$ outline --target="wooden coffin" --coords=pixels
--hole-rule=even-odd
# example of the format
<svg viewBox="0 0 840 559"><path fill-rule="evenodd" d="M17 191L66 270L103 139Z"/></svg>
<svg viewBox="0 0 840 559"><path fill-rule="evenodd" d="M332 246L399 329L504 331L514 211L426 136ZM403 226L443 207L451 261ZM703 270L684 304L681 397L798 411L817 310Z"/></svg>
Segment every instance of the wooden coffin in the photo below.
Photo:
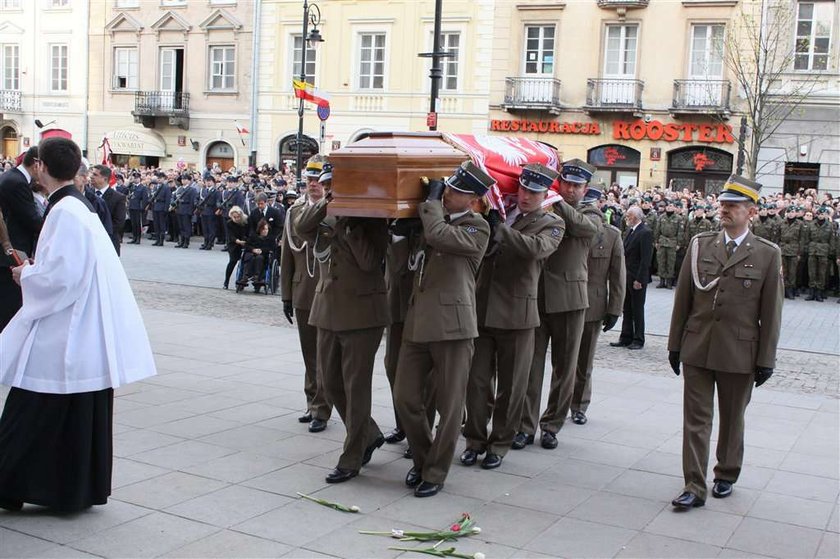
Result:
<svg viewBox="0 0 840 559"><path fill-rule="evenodd" d="M331 153L329 159L333 166L332 192L334 197L328 209L330 215L388 218L413 217L417 215L416 206L425 198L420 177L438 178L450 176L459 165L467 159L467 155L444 141L440 132L379 132Z"/></svg>

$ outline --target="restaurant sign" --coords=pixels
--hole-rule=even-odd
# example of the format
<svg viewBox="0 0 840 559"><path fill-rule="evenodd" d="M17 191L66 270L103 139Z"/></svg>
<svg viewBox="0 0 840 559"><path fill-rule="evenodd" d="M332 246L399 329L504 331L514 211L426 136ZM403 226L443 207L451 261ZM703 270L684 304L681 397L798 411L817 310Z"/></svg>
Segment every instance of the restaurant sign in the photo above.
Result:
<svg viewBox="0 0 840 559"><path fill-rule="evenodd" d="M595 122L570 122L522 120L518 121L506 120L490 120L490 131L503 131L533 133L598 135L602 132L599 123Z"/></svg>
<svg viewBox="0 0 840 559"><path fill-rule="evenodd" d="M675 141L731 144L735 142L731 126L724 124L665 123L655 120L648 122L638 119L634 121L614 121L613 126L613 138L617 140L641 140L664 141L671 142Z"/></svg>

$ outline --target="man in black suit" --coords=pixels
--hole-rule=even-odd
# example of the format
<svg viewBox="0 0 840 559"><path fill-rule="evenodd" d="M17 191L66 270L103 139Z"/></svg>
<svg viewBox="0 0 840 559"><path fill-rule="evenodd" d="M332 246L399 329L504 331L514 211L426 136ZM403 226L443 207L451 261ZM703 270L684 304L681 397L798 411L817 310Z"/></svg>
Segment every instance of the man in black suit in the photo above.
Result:
<svg viewBox="0 0 840 559"><path fill-rule="evenodd" d="M643 220L644 214L638 206L630 207L625 215L628 231L624 241L624 245L626 272L626 286L623 313L622 331L618 342L609 344L614 347L626 347L632 350L641 349L645 344L644 331L644 308L647 285L650 281L650 269L653 251L653 234Z"/></svg>
<svg viewBox="0 0 840 559"><path fill-rule="evenodd" d="M29 256L33 256L43 220L37 208L32 189L32 181L37 179L36 165L38 160L38 147L31 147L25 154L21 165L0 175L0 209L3 213L11 244L17 250L24 252ZM13 281L11 271L11 260L4 255L0 255L0 332L23 304L20 287Z"/></svg>
<svg viewBox="0 0 840 559"><path fill-rule="evenodd" d="M126 217L126 196L109 187L110 178L112 172L110 168L104 165L94 165L91 169L90 178L91 184L95 190L96 196L101 197L104 201L110 213L112 224L111 238L118 256L120 253L120 248Z"/></svg>
<svg viewBox="0 0 840 559"><path fill-rule="evenodd" d="M265 193L260 193L255 196L256 206L248 216L249 228L252 233L256 233L258 223L263 219L269 224L269 237L273 239L278 239L282 233L283 229L285 215L281 211L274 207L268 205L267 201L267 197Z"/></svg>

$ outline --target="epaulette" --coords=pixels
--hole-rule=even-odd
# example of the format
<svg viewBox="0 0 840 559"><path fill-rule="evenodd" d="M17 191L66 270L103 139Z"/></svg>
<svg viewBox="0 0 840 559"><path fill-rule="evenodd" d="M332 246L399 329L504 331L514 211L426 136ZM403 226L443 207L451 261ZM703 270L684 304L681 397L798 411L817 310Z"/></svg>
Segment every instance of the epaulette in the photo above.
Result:
<svg viewBox="0 0 840 559"><path fill-rule="evenodd" d="M607 228L613 229L615 233L621 234L621 230L613 225L608 223L606 224L605 224Z"/></svg>
<svg viewBox="0 0 840 559"><path fill-rule="evenodd" d="M775 249L779 249L778 245L769 240L766 239L762 237L753 235L756 241L758 241L771 247Z"/></svg>
<svg viewBox="0 0 840 559"><path fill-rule="evenodd" d="M695 237L699 237L716 236L720 232L718 231L707 231L696 234Z"/></svg>
<svg viewBox="0 0 840 559"><path fill-rule="evenodd" d="M559 216L554 213L549 211L545 211L543 215L554 221L560 221L561 219Z"/></svg>

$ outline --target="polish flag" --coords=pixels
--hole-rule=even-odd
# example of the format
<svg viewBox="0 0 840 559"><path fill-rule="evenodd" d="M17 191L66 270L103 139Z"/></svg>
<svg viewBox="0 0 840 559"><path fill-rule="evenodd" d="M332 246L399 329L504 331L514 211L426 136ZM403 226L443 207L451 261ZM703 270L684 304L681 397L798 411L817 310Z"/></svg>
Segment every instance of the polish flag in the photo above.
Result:
<svg viewBox="0 0 840 559"><path fill-rule="evenodd" d="M293 86L296 98L307 100L319 106L329 107L329 95L317 89L311 84L297 80L293 80Z"/></svg>

